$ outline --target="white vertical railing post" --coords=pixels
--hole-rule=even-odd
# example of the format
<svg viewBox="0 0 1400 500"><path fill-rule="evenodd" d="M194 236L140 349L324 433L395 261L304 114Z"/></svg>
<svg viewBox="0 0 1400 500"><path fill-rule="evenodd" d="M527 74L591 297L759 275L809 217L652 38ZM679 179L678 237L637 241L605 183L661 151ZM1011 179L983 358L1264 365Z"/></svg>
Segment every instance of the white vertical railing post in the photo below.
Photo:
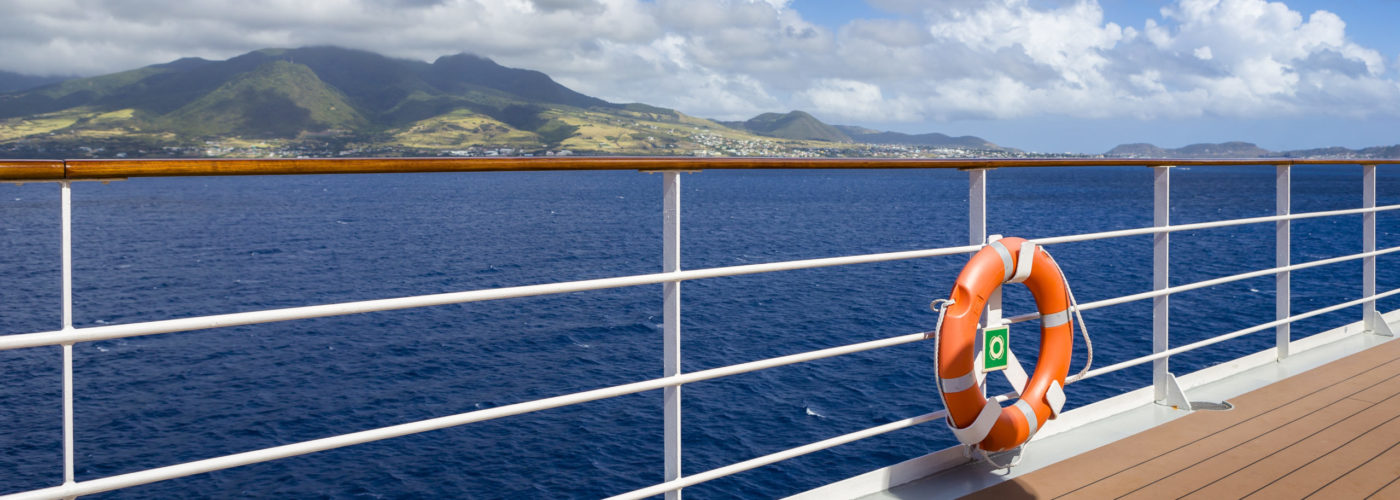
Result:
<svg viewBox="0 0 1400 500"><path fill-rule="evenodd" d="M969 244L978 245L986 243L986 179L987 169L969 169Z"/></svg>
<svg viewBox="0 0 1400 500"><path fill-rule="evenodd" d="M1170 225L1170 166L1153 167L1154 177L1154 227L1165 227ZM1154 234L1153 253L1153 290L1169 288L1169 233L1162 232ZM1168 349L1168 326L1169 298L1166 294L1153 298L1153 352L1158 353ZM1167 401L1169 371L1168 358L1153 360L1154 401L1161 402Z"/></svg>
<svg viewBox="0 0 1400 500"><path fill-rule="evenodd" d="M61 248L62 270L62 330L68 331L73 329L72 279L71 183L67 181L61 181ZM73 343L62 345L62 377L64 484L71 484L75 482L73 387Z"/></svg>
<svg viewBox="0 0 1400 500"><path fill-rule="evenodd" d="M1375 165L1363 165L1363 208L1373 209L1376 205L1376 174ZM1362 298L1369 298L1375 296L1376 256L1372 255L1363 258L1363 285ZM1374 252L1376 248L1376 212L1372 211L1363 214L1363 252ZM1368 301L1363 304L1363 326L1365 332L1375 332L1375 301Z"/></svg>
<svg viewBox="0 0 1400 500"><path fill-rule="evenodd" d="M969 244L978 245L987 243L986 212L986 184L987 172L991 169L969 169L969 208L968 212L969 222ZM981 328L985 328L990 325L999 323L1001 310L1000 299L1000 289L997 289L988 299L979 324L979 331L973 348L974 352L974 359L980 359L982 341L981 336ZM981 384L982 374L981 369L973 369L985 396L987 384Z"/></svg>
<svg viewBox="0 0 1400 500"><path fill-rule="evenodd" d="M680 270L680 172L669 171L664 173L663 221L663 272L675 272ZM680 281L669 281L664 284L663 327L663 376L675 376L681 374L680 337ZM681 476L681 421L680 386L669 386L664 389L664 443L665 481L679 480ZM681 495L680 489L666 492L665 500L679 500Z"/></svg>
<svg viewBox="0 0 1400 500"><path fill-rule="evenodd" d="M1276 215L1287 215L1291 213L1291 165L1277 165L1276 170ZM1283 271L1276 274L1276 321L1288 318L1291 313L1291 282L1290 271ZM1285 267L1291 265L1291 228L1289 220L1278 220L1276 224L1276 267ZM1291 338L1290 323L1282 323L1276 327L1276 356L1279 361L1289 356Z"/></svg>

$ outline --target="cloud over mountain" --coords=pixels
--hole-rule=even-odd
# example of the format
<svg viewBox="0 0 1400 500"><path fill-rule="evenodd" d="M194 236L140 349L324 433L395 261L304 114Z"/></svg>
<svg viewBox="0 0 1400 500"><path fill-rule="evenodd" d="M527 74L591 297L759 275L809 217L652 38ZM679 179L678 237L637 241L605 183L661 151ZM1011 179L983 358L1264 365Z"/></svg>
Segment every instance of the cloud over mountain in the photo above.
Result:
<svg viewBox="0 0 1400 500"><path fill-rule="evenodd" d="M785 0L317 0L254 0L234 4L210 0L154 0L102 3L73 0L26 1L0 3L0 69L33 74L102 73L192 55L221 59L258 47L333 44L426 60L439 54L466 51L487 55L507 65L544 70L579 91L613 101L642 101L715 118L736 119L775 109L808 109L824 119L878 122L1016 118L1045 115L1085 118L1263 118L1317 114L1353 117L1400 116L1400 90L1394 58L1348 39L1345 20L1327 11L1305 13L1265 0L1178 0L1153 17L1122 25L1106 20L1103 7L1094 0L1055 2L1012 0L932 2L873 0L869 3L889 14L876 19L851 19L834 28L811 21Z"/></svg>

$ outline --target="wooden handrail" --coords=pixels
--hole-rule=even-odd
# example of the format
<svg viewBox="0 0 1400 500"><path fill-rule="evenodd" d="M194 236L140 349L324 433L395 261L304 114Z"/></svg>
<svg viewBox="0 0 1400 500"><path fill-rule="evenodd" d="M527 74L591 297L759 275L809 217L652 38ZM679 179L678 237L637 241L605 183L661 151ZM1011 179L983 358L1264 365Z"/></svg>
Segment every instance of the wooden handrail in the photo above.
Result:
<svg viewBox="0 0 1400 500"><path fill-rule="evenodd" d="M60 180L65 178L65 169L64 162L60 160L0 160L0 181Z"/></svg>
<svg viewBox="0 0 1400 500"><path fill-rule="evenodd" d="M257 159L114 159L88 160L0 160L0 182L18 182L42 180L202 176L463 172L602 170L634 170L649 171L755 169L907 169L1100 166L1165 166L1290 165L1359 165L1400 164L1400 159L1299 159L1277 158L1224 159L1045 158L1041 159L854 159L654 157L582 157L395 158Z"/></svg>

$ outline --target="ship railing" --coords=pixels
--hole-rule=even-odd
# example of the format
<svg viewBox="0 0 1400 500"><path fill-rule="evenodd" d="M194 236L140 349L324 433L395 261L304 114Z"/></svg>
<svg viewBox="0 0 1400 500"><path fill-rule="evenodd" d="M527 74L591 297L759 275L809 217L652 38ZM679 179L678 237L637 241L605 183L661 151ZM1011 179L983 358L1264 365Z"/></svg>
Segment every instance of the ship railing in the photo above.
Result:
<svg viewBox="0 0 1400 500"><path fill-rule="evenodd" d="M1400 246L1376 249L1376 213L1400 209L1400 205L1376 206L1376 166L1400 160L1300 159L1179 160L1175 159L975 159L935 160L735 158L490 158L194 160L0 160L0 182L58 182L61 190L62 329L0 336L0 351L54 345L63 347L63 484L7 495L3 499L70 498L440 429L658 389L663 391L664 482L612 497L630 499L661 495L677 500L683 488L829 448L943 418L946 411L937 410L698 473L682 475L680 389L683 385L771 368L922 341L932 332L921 332L686 373L680 372L680 284L690 280L968 254L979 250L987 240L987 171L998 167L1146 166L1154 169L1154 226L1030 239L1042 245L1153 235L1153 290L1078 305L1084 311L1149 299L1153 301L1152 353L1089 371L1085 379L1152 362L1154 400L1167 402L1172 381L1168 363L1171 356L1274 328L1277 360L1290 356L1291 323L1358 305L1364 308L1359 322L1365 332L1389 331L1375 307L1376 301L1400 293L1400 288L1376 293L1376 256L1400 252ZM76 328L72 319L72 182L143 177L230 175L518 171L568 171L572 170L632 170L663 173L663 272L649 274L245 312L125 324ZM663 377L579 392L89 480L75 480L72 347L75 343L342 315L658 284L663 285ZM926 169L955 168L969 172L968 245L961 246L686 270L680 269L680 172L728 169ZM1238 165L1273 166L1276 171L1276 215L1174 225L1170 223L1170 173L1173 166L1234 166ZM1276 276L1275 320L1177 347L1168 346L1169 297L1177 293L1270 275ZM1170 233L1272 222L1276 228L1276 267L1172 286L1168 282ZM1290 213L1293 165L1358 165L1362 166L1362 203L1360 208L1300 213ZM1362 252L1296 264L1290 261L1290 223L1294 220L1362 214ZM1290 311L1290 272L1362 259L1361 298L1296 314ZM1001 318L999 296L990 302L986 322L1008 324L1037 319L1036 313ZM1014 392L993 397L1001 403L1016 396Z"/></svg>

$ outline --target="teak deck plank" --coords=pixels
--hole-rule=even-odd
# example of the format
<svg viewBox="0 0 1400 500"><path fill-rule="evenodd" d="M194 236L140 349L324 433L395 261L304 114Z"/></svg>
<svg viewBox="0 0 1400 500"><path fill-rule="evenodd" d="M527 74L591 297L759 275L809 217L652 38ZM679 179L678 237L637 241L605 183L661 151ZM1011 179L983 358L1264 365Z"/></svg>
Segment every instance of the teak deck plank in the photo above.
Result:
<svg viewBox="0 0 1400 500"><path fill-rule="evenodd" d="M1389 499L1400 498L1400 478L1390 478L1391 480L1387 485L1380 490L1365 498Z"/></svg>
<svg viewBox="0 0 1400 500"><path fill-rule="evenodd" d="M1374 493L1400 477L1400 446L1393 445L1384 452L1350 471L1334 479L1309 495L1318 498L1360 498Z"/></svg>
<svg viewBox="0 0 1400 500"><path fill-rule="evenodd" d="M1387 399L1387 404L1375 406L1349 399L1342 401L1332 407L1341 407L1345 404L1356 403L1357 412L1344 419L1328 421L1312 428L1313 432L1286 446L1278 446L1267 456L1256 458L1244 467L1233 470L1216 481L1193 490L1190 497L1203 499L1247 495L1287 477L1291 477L1300 469L1317 459L1339 451L1358 437L1390 421L1400 410L1400 398ZM1294 479L1308 481L1307 477L1301 476Z"/></svg>
<svg viewBox="0 0 1400 500"><path fill-rule="evenodd" d="M1082 473L1046 474L1036 477L1034 484L1036 496L1057 496L1073 493L1075 497L1090 498L1121 495L1195 463L1215 445L1219 445L1221 451L1229 447L1231 441L1244 441L1279 426L1285 425L1308 412L1321 409L1343 397L1349 392L1363 389L1372 383L1342 371L1298 381L1291 387L1305 394L1294 401L1295 406L1279 412L1278 405L1269 402L1274 393L1253 392L1234 399L1237 409L1230 412L1202 412L1191 415L1195 422L1191 425L1154 429L1070 459L1074 464L1071 470L1089 470L1102 471L1101 479L1111 477L1121 483L1099 485L1087 484ZM1377 373L1400 374L1400 362L1391 362L1375 368ZM1239 424L1252 418L1262 418L1257 426ZM1228 439L1215 439L1222 432L1233 436ZM1193 443L1201 447L1195 450L1188 448Z"/></svg>
<svg viewBox="0 0 1400 500"><path fill-rule="evenodd" d="M1279 498L1294 497L1301 498L1319 491L1382 456L1400 444L1400 419L1392 417L1379 427L1357 436L1336 451L1316 458L1250 495L1256 498ZM1388 475L1383 475L1384 480L1363 491L1324 494L1321 498L1365 496L1378 489L1395 476L1394 472L1400 469L1393 467ZM1350 481L1359 481L1362 477L1352 477Z"/></svg>
<svg viewBox="0 0 1400 500"><path fill-rule="evenodd" d="M1222 437L1209 447L1210 453L1196 453L1203 449L1200 445L1184 448L1185 461L1189 466L1167 474L1157 480L1136 486L1129 498L1178 498L1198 492L1203 487L1214 486L1231 478L1262 460L1276 456L1280 450L1298 443L1308 437L1311 431L1328 426L1332 422L1352 416L1365 409L1367 405L1358 401L1344 399L1326 406L1284 426L1274 429L1250 422L1251 430L1271 430L1243 442ZM1252 487L1242 491L1252 491Z"/></svg>
<svg viewBox="0 0 1400 500"><path fill-rule="evenodd" d="M1177 498L1189 495L1200 498L1238 498L1253 494L1258 498L1301 498L1315 493L1321 498L1396 494L1400 499L1400 481L1395 481L1400 467L1400 363L1400 342L1389 342L1231 399L1237 409L1225 412L1201 411L970 495L971 498L1012 498L1030 496L1041 498L1113 498L1127 496L1146 498Z"/></svg>

